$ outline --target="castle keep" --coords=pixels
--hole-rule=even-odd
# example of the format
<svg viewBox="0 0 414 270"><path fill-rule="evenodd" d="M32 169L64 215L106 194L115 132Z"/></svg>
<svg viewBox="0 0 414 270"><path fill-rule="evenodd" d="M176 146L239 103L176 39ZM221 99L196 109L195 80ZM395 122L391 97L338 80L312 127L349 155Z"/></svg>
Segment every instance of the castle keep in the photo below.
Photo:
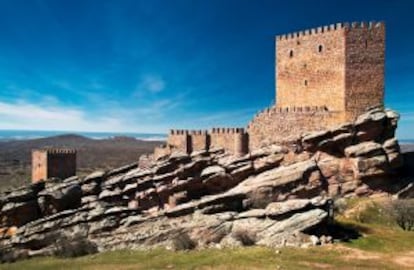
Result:
<svg viewBox="0 0 414 270"><path fill-rule="evenodd" d="M246 128L214 128L209 131L170 130L166 147L156 149L155 155L159 156L176 150L188 153L198 150L202 150L217 147L222 147L235 154L242 154L270 143L277 143L292 140L304 133L329 128L342 123L351 121L370 107L383 106L384 90L385 30L384 23L363 22L359 23L339 23L284 35L276 36L276 44L275 48L276 62L275 79L276 87L276 103L255 115Z"/></svg>
<svg viewBox="0 0 414 270"><path fill-rule="evenodd" d="M65 179L72 176L76 175L76 151L72 149L42 149L38 150L32 150L32 182L34 183L45 180L52 177L56 177L61 179Z"/></svg>

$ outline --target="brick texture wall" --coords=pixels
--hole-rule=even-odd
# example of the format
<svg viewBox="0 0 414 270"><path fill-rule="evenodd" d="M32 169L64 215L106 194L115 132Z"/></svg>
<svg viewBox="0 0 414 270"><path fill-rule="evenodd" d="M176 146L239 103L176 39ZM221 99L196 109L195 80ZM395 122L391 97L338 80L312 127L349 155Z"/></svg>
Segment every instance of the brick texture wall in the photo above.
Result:
<svg viewBox="0 0 414 270"><path fill-rule="evenodd" d="M76 175L76 151L69 149L48 149L44 150L34 150L32 153L32 182L36 182L47 179L53 177L64 179L74 175Z"/></svg>
<svg viewBox="0 0 414 270"><path fill-rule="evenodd" d="M368 108L374 106L383 105L384 93L384 73L385 51L385 25L382 23L354 23L348 29L346 35L346 57L345 106L346 118L349 122Z"/></svg>
<svg viewBox="0 0 414 270"><path fill-rule="evenodd" d="M210 131L204 130L193 131L195 130L171 130L167 139L167 144L165 148L157 148L154 153L156 157L175 151L190 153L194 151L207 150L211 148L223 148L232 153L238 154L247 153L248 149L248 137L243 128L214 128Z"/></svg>
<svg viewBox="0 0 414 270"><path fill-rule="evenodd" d="M295 33L276 37L276 101L278 107L327 106L329 110L336 111L343 111L345 106L345 30L342 24L327 26Z"/></svg>
<svg viewBox="0 0 414 270"><path fill-rule="evenodd" d="M35 150L33 151L32 152L32 181L33 183L37 182L41 180L47 179L47 152L45 151Z"/></svg>
<svg viewBox="0 0 414 270"><path fill-rule="evenodd" d="M330 112L324 107L306 107L284 108L272 107L261 112L255 116L248 126L247 132L249 135L249 149L253 150L272 143L278 143L293 140L302 134L307 132L323 130L336 125L342 116L342 114L338 112Z"/></svg>

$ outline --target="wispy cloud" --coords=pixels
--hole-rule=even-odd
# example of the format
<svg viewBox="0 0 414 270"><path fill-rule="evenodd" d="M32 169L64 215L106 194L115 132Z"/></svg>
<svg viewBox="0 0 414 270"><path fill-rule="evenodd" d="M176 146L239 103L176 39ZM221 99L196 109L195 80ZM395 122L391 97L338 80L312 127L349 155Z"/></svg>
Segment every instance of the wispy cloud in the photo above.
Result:
<svg viewBox="0 0 414 270"><path fill-rule="evenodd" d="M160 76L155 74L148 74L141 76L141 77L138 83L136 90L137 93L141 93L145 92L156 93L160 92L165 89L166 85L166 83L164 79Z"/></svg>
<svg viewBox="0 0 414 270"><path fill-rule="evenodd" d="M96 118L90 116L83 111L79 109L67 107L49 106L42 106L38 104L31 104L24 101L12 103L0 102L0 115L1 123L0 128L5 129L32 129L47 130L82 131L100 131L117 130L115 129L123 130L124 126L122 122L115 118L104 116Z"/></svg>

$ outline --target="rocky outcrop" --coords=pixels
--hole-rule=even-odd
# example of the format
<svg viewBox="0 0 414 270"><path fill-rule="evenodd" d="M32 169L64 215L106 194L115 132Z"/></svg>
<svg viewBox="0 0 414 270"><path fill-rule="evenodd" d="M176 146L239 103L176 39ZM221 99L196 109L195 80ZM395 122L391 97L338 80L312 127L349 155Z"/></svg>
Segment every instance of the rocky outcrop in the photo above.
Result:
<svg viewBox="0 0 414 270"><path fill-rule="evenodd" d="M169 248L192 247L231 246L255 244L273 247L287 245L300 246L330 242L332 238L326 234L325 228L332 218L331 197L344 196L363 196L381 192L396 192L393 176L402 164L402 158L397 141L394 136L399 114L389 111L374 109L359 117L355 123L343 125L333 130L306 134L292 144L283 146L269 145L243 156L233 156L222 149L194 152L190 155L177 153L154 160L147 156L141 167L136 163L106 172L98 171L83 178L75 177L63 180L52 180L12 191L0 197L0 220L3 234L0 238L0 255L6 260L57 253L56 244L64 240L68 242L79 242L79 236L99 251L129 248L149 248L161 246ZM406 196L413 190L410 185L400 196Z"/></svg>

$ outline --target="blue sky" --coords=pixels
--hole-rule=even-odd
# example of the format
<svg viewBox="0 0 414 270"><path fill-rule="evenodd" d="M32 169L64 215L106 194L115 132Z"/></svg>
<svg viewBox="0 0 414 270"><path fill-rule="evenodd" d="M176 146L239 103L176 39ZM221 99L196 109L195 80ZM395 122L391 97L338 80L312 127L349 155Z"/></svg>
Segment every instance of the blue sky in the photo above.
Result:
<svg viewBox="0 0 414 270"><path fill-rule="evenodd" d="M0 129L23 129L83 131L166 132L170 127L185 128L208 128L214 126L244 126L258 110L270 105L274 98L274 35L338 22L380 20L386 21L386 106L398 110L402 116L399 131L400 138L414 138L414 38L413 1L291 1L237 0L181 1L177 0L89 1L0 0Z"/></svg>

